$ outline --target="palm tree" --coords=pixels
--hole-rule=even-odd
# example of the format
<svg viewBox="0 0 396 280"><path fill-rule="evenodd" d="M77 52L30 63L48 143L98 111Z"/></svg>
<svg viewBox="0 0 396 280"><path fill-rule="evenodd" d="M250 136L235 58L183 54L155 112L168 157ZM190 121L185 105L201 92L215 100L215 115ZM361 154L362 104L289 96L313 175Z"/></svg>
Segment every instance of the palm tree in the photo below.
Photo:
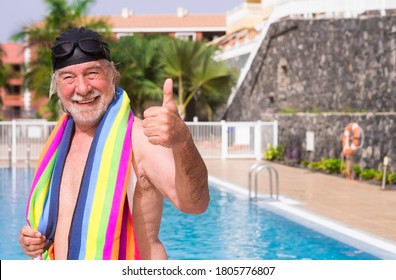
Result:
<svg viewBox="0 0 396 280"><path fill-rule="evenodd" d="M158 49L163 43L164 37L152 36L153 35L145 36L138 34L138 35L121 37L118 41L112 42L110 47L112 51L112 58L115 62L121 74L120 86L126 90L131 100L131 105L137 115L142 115L145 101L157 101L162 99L162 84L164 79L163 72L163 67L160 61Z"/></svg>
<svg viewBox="0 0 396 280"><path fill-rule="evenodd" d="M105 19L88 17L86 14L88 6L94 3L96 0L76 0L69 4L67 0L44 0L47 6L49 12L43 21L33 25L12 36L12 40L25 40L27 44L36 54L36 59L32 60L27 71L25 78L25 86L34 92L35 99L49 96L48 95L52 70L50 48L58 35L70 28L84 26L95 30L104 32L104 36L110 38L110 34L108 25ZM57 119L58 115L58 108L55 101L48 102L48 108L50 112L50 119Z"/></svg>
<svg viewBox="0 0 396 280"><path fill-rule="evenodd" d="M201 54L198 61L199 62L194 69L193 75L189 78L191 79L189 93L184 102L184 109L193 97L199 98L200 103L204 103L208 108L208 119L211 120L213 114L219 106L226 102L232 87L235 85L237 75L236 71L224 63L213 60L213 55L217 50L217 46L211 46L206 48L206 51Z"/></svg>
<svg viewBox="0 0 396 280"><path fill-rule="evenodd" d="M164 45L161 51L162 59L165 67L164 70L170 77L174 79L176 84L178 88L178 96L177 103L180 115L183 119L185 115L185 107L183 106L186 93L184 88L189 87L188 80L192 75L192 65L191 63L197 55L200 50L199 45L194 42L196 41L186 41L174 39L170 39L168 43Z"/></svg>
<svg viewBox="0 0 396 280"><path fill-rule="evenodd" d="M178 88L178 97L177 102L180 116L184 118L186 114L186 107L194 97L204 97L199 102L205 102L210 108L215 109L220 103L224 102L231 90L232 85L235 83L235 74L231 68L225 64L214 60L213 55L217 50L217 46L207 46L206 42L192 41L186 41L175 39L171 40L163 46L161 50L165 73L171 76L175 81Z"/></svg>

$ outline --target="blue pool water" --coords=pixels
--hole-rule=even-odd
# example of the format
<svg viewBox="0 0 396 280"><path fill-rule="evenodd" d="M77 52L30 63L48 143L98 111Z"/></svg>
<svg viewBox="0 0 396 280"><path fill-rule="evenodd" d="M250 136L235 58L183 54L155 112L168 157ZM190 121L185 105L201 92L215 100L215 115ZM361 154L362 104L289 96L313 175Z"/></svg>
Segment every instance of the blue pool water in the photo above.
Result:
<svg viewBox="0 0 396 280"><path fill-rule="evenodd" d="M211 187L211 201L208 209L203 215L191 215L183 214L166 201L160 234L160 238L167 250L170 259L201 259L208 260L255 259L290 260L303 259L326 260L373 260L377 257L323 235L266 210L247 200L241 199L227 192ZM0 259L27 259L19 247L18 236L20 227L25 224L24 218L26 201L34 170L25 168L14 169L14 180L11 169L0 168L0 229L3 235L0 241Z"/></svg>
<svg viewBox="0 0 396 280"><path fill-rule="evenodd" d="M3 236L0 240L0 260L13 260L28 259L20 248L18 240L19 231L22 226L26 224L25 218L25 213L27 198L29 194L30 186L34 171L30 168L18 168L13 170L8 168L0 168L0 230Z"/></svg>

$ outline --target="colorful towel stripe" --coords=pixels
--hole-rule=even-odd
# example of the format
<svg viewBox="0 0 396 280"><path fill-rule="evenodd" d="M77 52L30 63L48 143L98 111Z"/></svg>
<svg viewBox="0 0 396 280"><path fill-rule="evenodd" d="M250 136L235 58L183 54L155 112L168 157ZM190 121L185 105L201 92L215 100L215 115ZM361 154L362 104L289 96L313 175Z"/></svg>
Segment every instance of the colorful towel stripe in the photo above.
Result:
<svg viewBox="0 0 396 280"><path fill-rule="evenodd" d="M134 116L129 104L129 99L125 91L121 89L117 89L116 97L108 109L97 129L91 146L83 176L70 231L68 259L140 259L140 256L134 232L131 211L128 206L126 195L127 184L131 170L132 154L131 134ZM64 116L58 123L44 149L36 171L28 204L26 217L30 226L34 229L39 229L51 242L55 233L58 209L58 200L61 176L64 164L74 131L74 123L71 117ZM43 254L44 259L48 254Z"/></svg>

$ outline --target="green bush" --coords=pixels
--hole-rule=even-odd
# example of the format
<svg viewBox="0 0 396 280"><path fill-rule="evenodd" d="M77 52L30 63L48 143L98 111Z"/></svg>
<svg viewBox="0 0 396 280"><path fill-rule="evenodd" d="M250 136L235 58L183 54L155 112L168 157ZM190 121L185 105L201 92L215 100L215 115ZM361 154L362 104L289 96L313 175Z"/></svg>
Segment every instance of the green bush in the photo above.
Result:
<svg viewBox="0 0 396 280"><path fill-rule="evenodd" d="M323 169L321 167L321 162L310 162L308 165L309 168L316 170L319 170Z"/></svg>
<svg viewBox="0 0 396 280"><path fill-rule="evenodd" d="M304 166L314 170L324 171L330 174L334 174L339 173L345 174L346 163L337 158L333 158L327 159L322 158L320 161L312 162L304 161L302 162ZM383 181L383 171L375 169L364 169L362 170L358 164L353 166L353 170L355 178L359 178L363 180L368 180ZM386 176L386 184L396 184L396 173L388 172Z"/></svg>
<svg viewBox="0 0 396 280"><path fill-rule="evenodd" d="M331 158L331 159L324 160L324 166L326 171L330 174L339 173L340 171L341 162L340 159Z"/></svg>
<svg viewBox="0 0 396 280"><path fill-rule="evenodd" d="M388 173L387 176L387 184L395 184L396 182L396 173Z"/></svg>
<svg viewBox="0 0 396 280"><path fill-rule="evenodd" d="M355 176L359 178L360 175L362 171L359 165L354 165L354 172Z"/></svg>
<svg viewBox="0 0 396 280"><path fill-rule="evenodd" d="M339 173L340 173L341 162L340 159L332 158L328 159L321 159L320 161L314 162L309 162L307 166L312 169L317 170L325 171L330 174Z"/></svg>
<svg viewBox="0 0 396 280"><path fill-rule="evenodd" d="M383 179L383 171L381 170L374 170L374 177L373 179L377 181L382 181Z"/></svg>
<svg viewBox="0 0 396 280"><path fill-rule="evenodd" d="M360 175L363 180L370 180L374 179L375 175L375 170L373 169L365 169L363 170L362 170Z"/></svg>
<svg viewBox="0 0 396 280"><path fill-rule="evenodd" d="M267 160L274 161L272 160L277 160L279 161L283 159L284 151L284 150L283 146L279 145L276 147L269 146L265 152L264 157Z"/></svg>

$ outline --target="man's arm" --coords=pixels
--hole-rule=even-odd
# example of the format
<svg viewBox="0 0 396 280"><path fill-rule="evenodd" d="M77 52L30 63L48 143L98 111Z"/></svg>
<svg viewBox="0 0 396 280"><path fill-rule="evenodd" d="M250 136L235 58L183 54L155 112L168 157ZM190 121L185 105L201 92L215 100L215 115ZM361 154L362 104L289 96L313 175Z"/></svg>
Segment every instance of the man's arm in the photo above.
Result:
<svg viewBox="0 0 396 280"><path fill-rule="evenodd" d="M209 201L208 178L207 168L193 141L191 134L188 132L185 137L185 142L177 147L173 148L173 155L175 159L176 173L176 189L179 199L184 199L180 202L184 207L185 212L198 214L203 212L207 209Z"/></svg>
<svg viewBox="0 0 396 280"><path fill-rule="evenodd" d="M178 208L183 212L192 213L202 213L207 209L209 201L208 180L207 170L204 162L195 145L188 128L178 114L178 110L173 98L172 79L167 79L164 84L164 97L162 105L148 108L144 113L145 118L142 123L143 132L148 142L145 146L141 167L148 180L155 186Z"/></svg>

